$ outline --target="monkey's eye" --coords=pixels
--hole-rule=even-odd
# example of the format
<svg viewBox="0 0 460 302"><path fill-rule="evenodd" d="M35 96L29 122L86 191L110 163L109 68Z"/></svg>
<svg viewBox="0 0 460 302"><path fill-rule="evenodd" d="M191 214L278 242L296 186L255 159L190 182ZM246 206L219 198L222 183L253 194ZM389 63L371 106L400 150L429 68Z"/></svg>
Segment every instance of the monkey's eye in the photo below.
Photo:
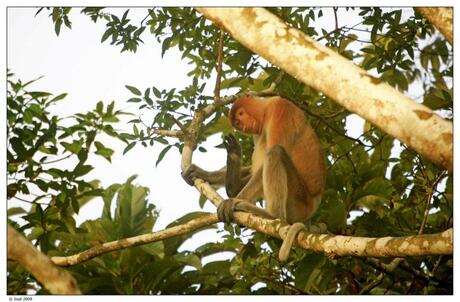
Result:
<svg viewBox="0 0 460 302"><path fill-rule="evenodd" d="M243 114L242 110L241 112L240 110L238 113L238 116L242 116Z"/></svg>

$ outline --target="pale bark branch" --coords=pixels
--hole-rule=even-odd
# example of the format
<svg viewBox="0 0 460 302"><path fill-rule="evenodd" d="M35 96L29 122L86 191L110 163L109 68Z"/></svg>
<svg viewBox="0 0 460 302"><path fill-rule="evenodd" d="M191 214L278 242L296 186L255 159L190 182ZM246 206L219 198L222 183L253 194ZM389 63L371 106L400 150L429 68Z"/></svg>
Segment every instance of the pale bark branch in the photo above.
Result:
<svg viewBox="0 0 460 302"><path fill-rule="evenodd" d="M151 131L156 134L163 136L177 137L181 137L183 134L183 132L178 130L174 130L160 129L152 129Z"/></svg>
<svg viewBox="0 0 460 302"><path fill-rule="evenodd" d="M219 102L208 105L202 109L196 112L188 129L189 135L184 138L184 146L182 151L181 164L181 168L184 172L190 165L192 161L192 153L196 146L198 134L203 124L204 120L215 112L218 108L226 105L235 101L238 96L228 96L220 98Z"/></svg>
<svg viewBox="0 0 460 302"><path fill-rule="evenodd" d="M419 235L400 237L386 237L380 238L344 236L317 234L302 231L297 238L297 244L304 249L331 255L367 257L400 257L430 255L451 255L453 250L452 229L441 233L426 235ZM89 260L102 254L153 242L185 234L218 222L218 216L214 213L205 215L183 224L160 231L105 243L74 255L63 257L52 257L51 259L56 265L63 266L75 265ZM244 212L235 212L235 222L239 224L256 230L277 238L281 238L277 230L286 225L278 220L269 220ZM202 194L210 193L207 197L215 204L222 202L222 198L207 183L197 179L195 183Z"/></svg>
<svg viewBox="0 0 460 302"><path fill-rule="evenodd" d="M441 32L448 42L452 45L453 41L453 11L452 7L418 7L417 9L423 16L427 18L430 23Z"/></svg>
<svg viewBox="0 0 460 302"><path fill-rule="evenodd" d="M17 261L21 265L28 271L52 294L81 294L77 284L77 283L71 274L55 266L50 259L35 248L31 243L12 227L8 224L8 259Z"/></svg>
<svg viewBox="0 0 460 302"><path fill-rule="evenodd" d="M122 239L110 242L104 243L74 255L63 257L54 256L50 259L57 265L62 266L69 266L78 264L89 260L93 258L106 253L120 250L154 242L181 235L190 233L191 232L202 227L214 224L218 221L216 214L208 214L190 221L186 223L160 231Z"/></svg>
<svg viewBox="0 0 460 302"><path fill-rule="evenodd" d="M327 47L317 42L302 32L290 26L264 8L197 8L202 13L233 36L238 41L273 64L279 67L298 80L320 91L352 112L356 113L382 130L398 139L443 168L452 171L452 150L453 144L452 123L444 119L425 106L414 101L387 84L378 79L371 76L365 71Z"/></svg>

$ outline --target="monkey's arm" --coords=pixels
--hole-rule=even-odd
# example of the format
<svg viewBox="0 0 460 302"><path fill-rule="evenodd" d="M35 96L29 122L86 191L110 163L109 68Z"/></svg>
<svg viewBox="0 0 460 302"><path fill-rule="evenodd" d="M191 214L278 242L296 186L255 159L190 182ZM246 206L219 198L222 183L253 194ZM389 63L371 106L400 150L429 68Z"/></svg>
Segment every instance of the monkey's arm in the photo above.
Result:
<svg viewBox="0 0 460 302"><path fill-rule="evenodd" d="M229 135L224 138L224 144L227 150L227 167L225 181L225 186L228 197L236 197L237 195L250 179L251 169L250 167L243 167L241 157L241 149L239 144L236 138L232 135Z"/></svg>
<svg viewBox="0 0 460 302"><path fill-rule="evenodd" d="M194 178L198 178L202 179L206 181L215 188L219 188L223 186L225 182L226 170L226 166L216 171L207 171L193 164L181 174L184 180L190 185L194 185Z"/></svg>
<svg viewBox="0 0 460 302"><path fill-rule="evenodd" d="M242 167L241 154L241 150L237 140L232 134L224 138L224 144L227 150L227 166L215 171L207 171L193 164L188 169L182 173L182 176L189 185L193 185L194 178L199 178L205 180L215 188L219 188L225 185L226 190L228 197L235 197L247 183L251 175L251 167Z"/></svg>

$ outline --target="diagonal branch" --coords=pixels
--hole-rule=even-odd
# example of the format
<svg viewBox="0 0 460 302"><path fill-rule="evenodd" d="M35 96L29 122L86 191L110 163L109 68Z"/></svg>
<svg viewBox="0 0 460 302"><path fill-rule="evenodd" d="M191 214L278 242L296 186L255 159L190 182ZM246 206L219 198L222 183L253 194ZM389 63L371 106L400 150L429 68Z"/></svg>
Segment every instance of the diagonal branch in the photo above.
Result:
<svg viewBox="0 0 460 302"><path fill-rule="evenodd" d="M70 273L55 266L50 259L35 248L31 243L12 227L8 224L8 258L16 261L24 267L28 271L52 294L81 294L77 284L77 283Z"/></svg>
<svg viewBox="0 0 460 302"><path fill-rule="evenodd" d="M78 264L89 260L100 255L119 250L133 247L154 242L189 233L203 227L214 224L218 221L216 214L208 214L198 218L197 218L186 223L160 231L128 238L118 240L101 244L102 245L95 246L85 251L66 257L52 257L51 259L56 265L63 266L69 266Z"/></svg>
<svg viewBox="0 0 460 302"><path fill-rule="evenodd" d="M207 7L197 9L209 19L223 28L232 36L242 44L300 81L320 91L350 111L356 113L382 130L398 139L443 168L452 171L453 167L453 127L451 122L444 119L427 107L414 101L387 84L369 74L364 70L329 48L319 43L304 33L288 25L282 20L263 8L223 8Z"/></svg>
<svg viewBox="0 0 460 302"><path fill-rule="evenodd" d="M427 18L430 23L439 30L450 44L453 45L453 27L452 23L453 19L453 11L452 7L418 7L417 9L423 16Z"/></svg>

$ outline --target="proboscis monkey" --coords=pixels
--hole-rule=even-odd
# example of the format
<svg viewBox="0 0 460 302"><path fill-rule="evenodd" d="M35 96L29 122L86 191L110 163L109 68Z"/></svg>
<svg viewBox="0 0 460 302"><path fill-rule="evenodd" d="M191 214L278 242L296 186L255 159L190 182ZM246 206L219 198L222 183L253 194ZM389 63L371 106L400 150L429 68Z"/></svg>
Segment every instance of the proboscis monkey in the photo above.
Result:
<svg viewBox="0 0 460 302"><path fill-rule="evenodd" d="M315 212L321 200L321 196L324 190L326 173L323 156L317 136L306 120L303 111L287 100L280 97L275 97L263 99L251 96L244 96L236 100L231 110L229 117L233 127L240 131L254 136L255 147L252 156L252 165L249 174L246 167L241 168L240 148L233 136L226 138L225 143L228 152L227 161L227 167L215 172L207 172L193 165L182 175L190 184L193 177L198 177L208 181L214 185L225 183L228 194L231 198L221 203L217 210L218 216L221 221L230 222L233 218L233 212L240 210L253 213L266 218L279 219L291 224L280 250L279 257L281 261L285 261L288 257L293 242L301 230L305 228L304 224ZM266 203L265 209L256 206L257 199L263 197Z"/></svg>

